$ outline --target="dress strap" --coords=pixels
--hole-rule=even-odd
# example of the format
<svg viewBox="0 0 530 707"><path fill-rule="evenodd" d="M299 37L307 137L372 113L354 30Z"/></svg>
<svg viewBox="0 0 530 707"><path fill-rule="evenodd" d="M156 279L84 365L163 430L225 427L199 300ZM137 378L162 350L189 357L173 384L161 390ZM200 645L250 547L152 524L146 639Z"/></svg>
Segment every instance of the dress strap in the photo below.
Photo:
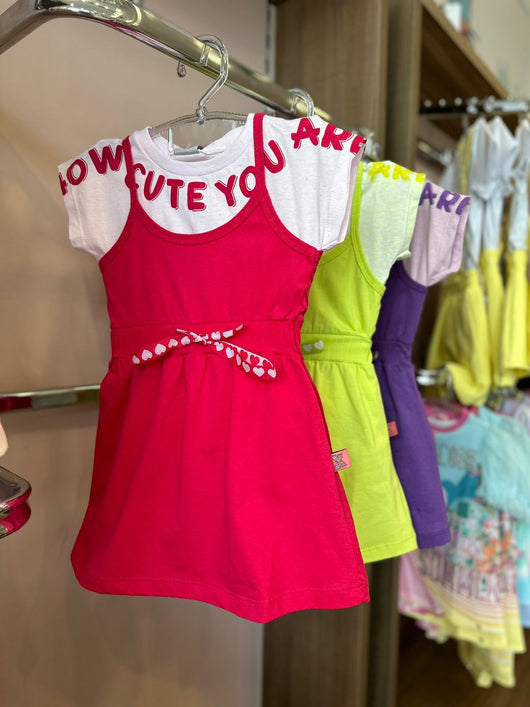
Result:
<svg viewBox="0 0 530 707"><path fill-rule="evenodd" d="M130 143L130 136L127 136L122 142L124 156L126 169L125 183L131 194L131 204L138 202L137 190L138 186L135 180L135 167L133 161L131 144Z"/></svg>
<svg viewBox="0 0 530 707"><path fill-rule="evenodd" d="M254 149L255 169L256 185L258 192L265 188L265 169L264 146L263 123L265 114L261 113L255 113L253 120L253 134Z"/></svg>

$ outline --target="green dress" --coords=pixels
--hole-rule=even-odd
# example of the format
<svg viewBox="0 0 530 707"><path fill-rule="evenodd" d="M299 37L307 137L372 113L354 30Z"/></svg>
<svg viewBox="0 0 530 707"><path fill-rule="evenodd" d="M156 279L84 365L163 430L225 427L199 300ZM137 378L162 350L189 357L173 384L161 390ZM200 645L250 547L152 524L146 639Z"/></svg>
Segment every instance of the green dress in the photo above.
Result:
<svg viewBox="0 0 530 707"><path fill-rule="evenodd" d="M389 432L377 377L372 363L371 338L374 332L385 286L371 272L363 252L359 231L363 186L384 191L386 196L380 194L388 208L400 208L405 214L402 223L408 219L409 241L412 236L415 216L422 187L420 180L410 185L402 185L381 175L378 182L373 182L369 167L361 165L356 180L349 231L343 243L322 255L309 295L309 304L302 330L302 350L308 369L320 395L330 435L333 451L347 449L352 466L339 471L352 513L364 562L377 561L407 553L418 547L407 503L392 460ZM415 204L414 209L403 207L404 197ZM398 186L402 186L401 196L397 196Z"/></svg>

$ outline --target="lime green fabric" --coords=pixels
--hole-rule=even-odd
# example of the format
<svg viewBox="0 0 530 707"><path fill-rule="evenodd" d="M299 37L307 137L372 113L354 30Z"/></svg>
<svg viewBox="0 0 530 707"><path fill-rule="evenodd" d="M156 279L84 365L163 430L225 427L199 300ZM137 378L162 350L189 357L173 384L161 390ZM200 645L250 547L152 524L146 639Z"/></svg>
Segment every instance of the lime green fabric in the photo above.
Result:
<svg viewBox="0 0 530 707"><path fill-rule="evenodd" d="M374 182L374 173L361 164L357 178L353 201L350 228L346 238L339 246L324 254L317 269L309 297L309 304L302 332L302 349L310 373L319 391L334 451L347 448L353 466L339 472L351 509L364 562L381 560L409 552L418 546L405 497L392 461L390 442L379 385L372 361L371 340L376 325L384 285L372 274L363 253L359 231L360 211L374 203L386 203L389 210L402 209L401 227L407 231L409 244L413 233L415 216L423 185L413 172L400 179L393 178L381 171ZM377 199L364 199L367 184ZM381 198L381 192L387 192L388 199Z"/></svg>

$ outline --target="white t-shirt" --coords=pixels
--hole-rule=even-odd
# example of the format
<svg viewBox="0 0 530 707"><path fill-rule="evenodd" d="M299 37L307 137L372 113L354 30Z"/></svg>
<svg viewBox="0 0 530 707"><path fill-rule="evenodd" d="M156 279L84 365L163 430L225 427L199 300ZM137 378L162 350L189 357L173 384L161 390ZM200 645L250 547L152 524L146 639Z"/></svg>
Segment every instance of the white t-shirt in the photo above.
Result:
<svg viewBox="0 0 530 707"><path fill-rule="evenodd" d="M372 272L380 282L385 283L391 268L396 260L410 257L409 248L413 233L420 198L425 180L425 174L413 172L391 161L370 163L363 171L362 195L359 222L359 233L365 258Z"/></svg>
<svg viewBox="0 0 530 707"><path fill-rule="evenodd" d="M354 181L364 147L364 138L332 126L317 116L293 120L264 116L263 139L265 147L265 182L272 202L282 222L295 236L321 250L328 250L344 240L348 227ZM147 128L131 134L130 141L140 204L155 223L173 232L186 234L201 233L214 229L231 220L245 205L255 184L254 176L248 168L254 166L254 115L250 114L244 126L234 129L195 156L170 155L167 141ZM69 215L69 234L73 246L89 252L99 259L116 243L126 222L130 207L130 193L125 185L126 167L121 139L108 139L101 141L78 157L59 166L60 183Z"/></svg>

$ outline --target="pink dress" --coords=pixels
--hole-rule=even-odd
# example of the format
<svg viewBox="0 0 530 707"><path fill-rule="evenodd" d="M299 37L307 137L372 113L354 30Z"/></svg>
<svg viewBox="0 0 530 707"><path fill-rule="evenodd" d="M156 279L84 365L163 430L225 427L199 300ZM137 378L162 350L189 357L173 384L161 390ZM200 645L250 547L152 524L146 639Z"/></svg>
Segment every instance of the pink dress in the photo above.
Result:
<svg viewBox="0 0 530 707"><path fill-rule="evenodd" d="M330 455L331 449L319 398L300 353L300 334L310 286L321 252L291 234L278 218L266 190L261 114L254 117L255 186L245 207L229 223L203 234L184 235L165 230L151 219L138 203L129 140L123 141L131 199L130 214L120 238L100 262L106 290L111 324L112 359L102 387L93 479L87 512L72 554L75 574L84 587L101 593L182 597L212 603L250 620L265 622L291 611L312 608L341 608L368 601L367 581L348 504Z"/></svg>

